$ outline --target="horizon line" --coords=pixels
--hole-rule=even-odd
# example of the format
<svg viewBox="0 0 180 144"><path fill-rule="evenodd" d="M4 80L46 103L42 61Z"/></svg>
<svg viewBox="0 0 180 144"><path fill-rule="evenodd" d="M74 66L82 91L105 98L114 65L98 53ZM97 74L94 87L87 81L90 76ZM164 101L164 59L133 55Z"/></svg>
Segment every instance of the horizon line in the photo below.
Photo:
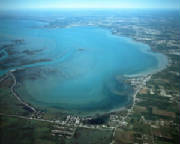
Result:
<svg viewBox="0 0 180 144"><path fill-rule="evenodd" d="M155 7L157 8L150 7L152 8L148 7L125 7L127 8L119 7L34 7L18 8L4 8L0 7L1 8L0 11L9 10L45 10L49 9L50 10L54 10L52 9L57 10L57 9L60 10L65 10L72 9L76 10L81 9L89 9L93 10L98 9L96 10L105 9L125 9L123 10L128 9L128 10L131 9L139 9L144 10L142 9L146 10L144 9L151 10L159 10L157 9L162 10L180 10L180 8L165 8L159 7L160 8Z"/></svg>

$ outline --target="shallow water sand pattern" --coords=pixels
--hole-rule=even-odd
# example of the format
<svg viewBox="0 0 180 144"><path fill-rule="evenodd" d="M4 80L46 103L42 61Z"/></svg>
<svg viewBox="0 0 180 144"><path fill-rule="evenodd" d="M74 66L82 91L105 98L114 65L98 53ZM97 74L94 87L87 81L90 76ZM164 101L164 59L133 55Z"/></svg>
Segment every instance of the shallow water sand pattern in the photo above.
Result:
<svg viewBox="0 0 180 144"><path fill-rule="evenodd" d="M58 29L36 28L42 24L35 21L16 20L17 25L15 26L10 24L11 20L5 22L0 26L9 25L10 28L4 30L7 35L13 35L13 38L24 38L25 44L16 47L16 55L13 56L18 58L20 54L26 61L36 60L36 63L20 65L16 66L16 62L12 64L14 65L8 69L21 68L27 69L20 74L23 76L22 86L18 90L21 96L24 99L31 103L63 109L83 111L94 111L101 110L99 111L110 110L127 105L131 101L132 90L130 86L126 84L121 80L117 79L117 76L131 75L155 70L165 65L166 64L159 59L165 59L163 55L151 52L149 47L146 45L132 41L131 39L115 36L108 30L97 27L77 27ZM23 53L24 50L35 51L42 50L38 52L28 55L27 51ZM48 59L48 61L37 61L42 59ZM19 27L22 31L17 31ZM38 26L35 28L32 26Z"/></svg>

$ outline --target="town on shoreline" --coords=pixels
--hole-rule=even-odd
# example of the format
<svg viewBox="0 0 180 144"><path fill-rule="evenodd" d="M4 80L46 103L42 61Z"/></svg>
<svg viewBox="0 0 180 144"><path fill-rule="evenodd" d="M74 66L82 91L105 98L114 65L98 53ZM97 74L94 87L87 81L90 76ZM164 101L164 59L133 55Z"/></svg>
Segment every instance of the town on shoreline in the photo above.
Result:
<svg viewBox="0 0 180 144"><path fill-rule="evenodd" d="M16 70L9 71L9 72L0 78L0 86L2 93L0 97L5 93L7 98L2 99L4 103L7 103L8 95L11 100L17 101L14 107L16 110L23 107L23 113L21 109L15 113L9 109L5 110L2 102L0 114L1 117L8 117L14 119L21 119L31 121L44 122L46 126L50 127L49 133L51 137L56 138L60 141L69 141L74 140L77 136L77 134L82 135L83 131L89 132L93 131L105 131L109 138L107 142L114 143L133 143L134 141L137 143L156 143L161 142L178 143L179 131L179 83L180 71L179 73L180 39L178 38L180 35L179 27L177 26L173 28L173 20L170 27L169 25L169 18L162 14L161 20L161 24L158 24L159 20L156 18L149 19L147 15L144 19L140 19L139 16L135 17L129 16L126 18L119 16L114 16L114 18L104 17L95 20L93 19L81 21L77 16L75 21L68 20L72 18L71 17L64 20L63 25L60 20L51 23L44 28L57 28L84 25L90 25L104 27L110 29L114 35L126 36L149 45L154 52L160 52L168 57L168 63L167 67L156 73L138 76L126 77L126 82L132 85L135 91L133 97L133 103L125 109L113 111L104 115L96 115L93 117L82 117L74 115L65 115L62 120L57 115L53 114L49 115L37 108L23 101L20 96L16 93L15 88L17 84L14 74ZM156 28L152 23L157 23ZM167 38L163 37L166 33ZM20 114L26 114L24 116ZM164 132L171 131L168 133Z"/></svg>

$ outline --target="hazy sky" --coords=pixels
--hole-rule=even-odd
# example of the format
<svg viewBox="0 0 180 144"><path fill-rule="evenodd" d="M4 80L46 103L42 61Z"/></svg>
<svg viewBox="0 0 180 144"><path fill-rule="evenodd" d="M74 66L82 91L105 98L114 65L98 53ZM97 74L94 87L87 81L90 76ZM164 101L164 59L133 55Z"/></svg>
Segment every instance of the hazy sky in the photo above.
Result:
<svg viewBox="0 0 180 144"><path fill-rule="evenodd" d="M17 9L36 8L176 8L180 9L180 0L0 0L0 9Z"/></svg>

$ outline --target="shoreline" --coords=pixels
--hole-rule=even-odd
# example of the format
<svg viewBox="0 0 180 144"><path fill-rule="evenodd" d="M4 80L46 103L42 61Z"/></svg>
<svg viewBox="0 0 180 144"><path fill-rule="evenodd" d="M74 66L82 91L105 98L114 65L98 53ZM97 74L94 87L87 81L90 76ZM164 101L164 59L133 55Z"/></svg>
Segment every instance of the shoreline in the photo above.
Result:
<svg viewBox="0 0 180 144"><path fill-rule="evenodd" d="M141 83L135 90L133 93L131 99L133 100L129 103L127 103L127 105L117 108L112 109L107 112L105 111L98 111L98 110L93 112L87 113L89 112L83 112L85 113L81 114L80 115L75 112L74 114L72 111L71 115L76 115L82 117L92 117L92 118L96 116L97 115L101 115L99 116L105 115L109 115L113 113L120 112L126 110L128 110L127 115L129 115L129 111L131 112L133 110L136 100L136 96L146 83L150 79L152 75L157 73L163 70L168 67L169 62L166 66L160 69L156 70L152 73L152 71L148 71L148 73L142 73L131 75L124 75L125 79L137 79L144 78L145 80L146 81L142 82ZM36 108L31 107L28 103L24 102L20 97L16 95L16 92L14 95L14 89L15 85L13 84L11 87L11 91L18 101L29 108L34 112L38 112L34 109ZM4 76L0 81L0 82L3 81L4 77L8 77L8 75L12 76L14 81L15 75L14 77L13 72L17 70L18 72L18 69L11 69L7 74L6 72ZM68 112L69 111L65 112L68 116ZM123 119L127 118L127 116L126 115ZM15 80L14 82L16 83Z"/></svg>
<svg viewBox="0 0 180 144"><path fill-rule="evenodd" d="M18 101L26 107L30 109L31 109L32 112L35 113L38 111L33 107L29 105L29 104L25 102L19 97L15 91L15 87L17 83L16 80L16 79L13 73L15 71L10 71L10 73L9 71L3 80L7 77L9 76L12 77L13 81L11 88L10 86L11 93L15 96Z"/></svg>
<svg viewBox="0 0 180 144"><path fill-rule="evenodd" d="M151 74L155 74L167 68L169 64L169 60L168 56L163 53L162 53L158 51L153 51L153 50L150 45L145 43L142 41L138 41L130 37L121 37L126 39L131 43L136 43L140 45L144 45L146 48L146 49L139 47L141 48L138 48L141 52L155 57L157 61L157 66L153 68L149 68L140 72L138 72L134 74L126 74L123 76L128 77L136 77L145 76ZM117 36L120 36L118 35L114 34Z"/></svg>
<svg viewBox="0 0 180 144"><path fill-rule="evenodd" d="M130 37L124 37L114 34L111 35L115 36L125 38L129 41L137 43L139 43L140 45L147 45L147 49L142 49L141 47L138 49L144 53L150 54L151 56L151 54L157 58L158 60L158 64L157 68L149 69L136 74L128 74L123 76L126 78L137 78L148 77L148 75L149 75L153 76L152 75L157 73L163 70L168 67L169 61L168 63L168 58L164 57L164 61L162 62L161 63L162 57L158 57L158 55L167 56L162 53L158 52L158 53L152 51L152 49L149 45L142 42L143 43L141 44L141 42L137 41ZM133 107L135 103L136 96L140 90L141 90L142 86L137 89L135 89L134 93L132 95L133 101L132 99L132 103L133 104L129 103L125 106L123 106L119 108L115 108L111 110L107 111L109 112L102 111L98 111L98 110L94 112L89 113L91 114L86 114L86 112L82 115L89 116L93 116L97 114L101 114L101 115L110 113L115 112L117 112L128 109L127 107ZM166 60L167 63L164 62L166 58L167 62ZM107 29L106 29L106 30L110 31ZM9 72L5 73L6 74ZM23 102L22 99L21 101ZM11 71L10 69L9 71ZM143 83L142 84L143 86Z"/></svg>
<svg viewBox="0 0 180 144"><path fill-rule="evenodd" d="M156 59L158 60L158 68L150 69L151 70L146 70L136 74L128 74L122 75L126 78L136 78L134 79L141 78L145 77L145 81L137 88L132 96L133 99L130 108L127 107L129 106L123 106L125 107L115 109L110 112L107 112L108 115L108 113L110 114L114 112L119 112L125 110L127 110L127 115L122 117L122 121L126 121L124 120L127 119L130 113L132 113L134 107L136 103L136 97L139 92L146 84L151 78L153 75L158 73L164 70L169 67L170 63L170 61L169 57L165 54L159 51L153 51L152 47L148 44L143 41L139 41L131 37L127 37L118 35L116 33L112 33L112 35L120 36L120 37L124 38L128 38L129 40L130 41L138 43L141 43L147 46L149 49L144 50L144 49L139 48L143 53L147 53L149 54L156 55ZM160 55L164 58L162 62L162 59L157 56ZM163 62L166 61L165 65ZM148 52L149 50L150 52L150 53Z"/></svg>
<svg viewBox="0 0 180 144"><path fill-rule="evenodd" d="M130 78L139 79L143 78L143 79L140 85L138 85L138 86L135 90L134 88L134 93L132 95L132 99L133 97L132 103L126 106L120 107L122 108L117 108L113 109L109 112L105 113L108 114L109 113L110 114L115 112L119 112L125 110L133 109L134 105L135 105L136 97L136 96L139 92L146 84L151 78L153 74L150 74L146 75L137 76L133 77L135 76L131 77L127 77ZM131 106L130 107L130 108L127 107Z"/></svg>

